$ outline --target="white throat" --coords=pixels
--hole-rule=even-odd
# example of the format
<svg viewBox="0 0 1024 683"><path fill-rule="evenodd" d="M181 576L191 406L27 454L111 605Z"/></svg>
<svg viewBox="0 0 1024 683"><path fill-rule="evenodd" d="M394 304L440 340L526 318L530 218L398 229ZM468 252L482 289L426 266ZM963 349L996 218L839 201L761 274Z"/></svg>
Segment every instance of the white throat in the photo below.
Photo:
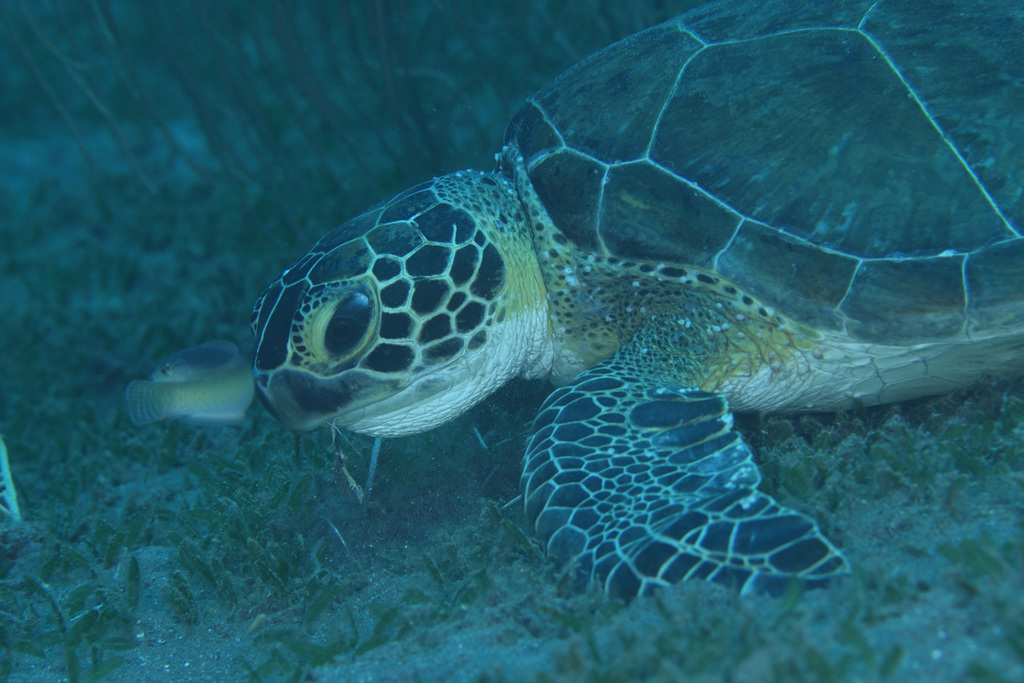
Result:
<svg viewBox="0 0 1024 683"><path fill-rule="evenodd" d="M537 378L550 374L554 353L550 336L547 312L542 308L531 308L488 328L488 338L482 348L464 354L447 365L436 368L416 379L400 391L377 402L361 407L356 414L342 414L336 418L340 426L353 431L377 437L395 437L413 434L437 427L457 417L483 400L514 377Z"/></svg>

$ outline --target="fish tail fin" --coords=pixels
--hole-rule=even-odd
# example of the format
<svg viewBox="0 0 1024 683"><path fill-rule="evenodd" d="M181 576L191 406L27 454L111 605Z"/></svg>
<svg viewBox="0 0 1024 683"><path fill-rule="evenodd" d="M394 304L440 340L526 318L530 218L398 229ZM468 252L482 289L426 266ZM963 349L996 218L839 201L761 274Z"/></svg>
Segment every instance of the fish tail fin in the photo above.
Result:
<svg viewBox="0 0 1024 683"><path fill-rule="evenodd" d="M131 420L135 425L140 425L158 421L167 417L165 410L166 401L164 401L162 388L157 383L143 380L133 380L126 388L125 395Z"/></svg>

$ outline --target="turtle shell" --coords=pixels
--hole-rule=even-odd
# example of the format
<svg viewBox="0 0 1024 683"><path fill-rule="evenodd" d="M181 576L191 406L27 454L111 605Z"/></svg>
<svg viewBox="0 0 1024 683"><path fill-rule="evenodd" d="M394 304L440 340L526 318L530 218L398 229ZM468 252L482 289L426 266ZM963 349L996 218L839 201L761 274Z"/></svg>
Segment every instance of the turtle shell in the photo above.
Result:
<svg viewBox="0 0 1024 683"><path fill-rule="evenodd" d="M1024 8L1014 4L976 1L856 0L766 3L760 0L712 4L618 42L570 69L527 102L507 129L506 142L523 152L531 180L557 227L581 249L608 256L694 265L720 274L802 323L871 343L904 344L1024 334Z"/></svg>

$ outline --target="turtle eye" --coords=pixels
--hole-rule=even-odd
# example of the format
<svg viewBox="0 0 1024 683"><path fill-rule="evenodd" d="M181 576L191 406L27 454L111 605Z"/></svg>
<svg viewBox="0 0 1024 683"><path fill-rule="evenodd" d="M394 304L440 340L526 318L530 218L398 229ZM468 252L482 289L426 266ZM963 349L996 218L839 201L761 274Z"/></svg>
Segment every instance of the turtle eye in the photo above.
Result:
<svg viewBox="0 0 1024 683"><path fill-rule="evenodd" d="M326 328L324 335L324 346L331 355L341 355L351 351L365 335L372 317L372 306L370 300L365 294L356 292L337 306Z"/></svg>

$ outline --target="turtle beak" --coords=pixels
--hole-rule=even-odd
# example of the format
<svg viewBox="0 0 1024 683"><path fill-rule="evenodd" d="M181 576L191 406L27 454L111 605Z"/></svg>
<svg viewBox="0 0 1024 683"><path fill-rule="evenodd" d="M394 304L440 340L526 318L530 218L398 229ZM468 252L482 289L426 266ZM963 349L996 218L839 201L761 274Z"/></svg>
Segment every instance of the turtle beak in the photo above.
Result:
<svg viewBox="0 0 1024 683"><path fill-rule="evenodd" d="M278 369L270 372L254 370L255 383L258 397L271 415L288 428L298 431L308 431L318 426L336 415L342 407L351 401L351 393L342 378L328 380L320 379L303 372L287 369Z"/></svg>

